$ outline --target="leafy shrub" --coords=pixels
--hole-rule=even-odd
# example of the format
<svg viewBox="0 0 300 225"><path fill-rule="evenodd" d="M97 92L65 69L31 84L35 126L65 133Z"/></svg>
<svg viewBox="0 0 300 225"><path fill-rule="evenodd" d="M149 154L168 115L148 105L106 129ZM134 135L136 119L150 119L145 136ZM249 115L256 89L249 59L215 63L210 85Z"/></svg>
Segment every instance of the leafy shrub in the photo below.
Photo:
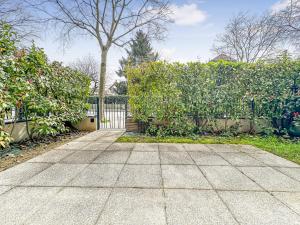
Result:
<svg viewBox="0 0 300 225"><path fill-rule="evenodd" d="M30 48L24 49L17 48L17 36L11 30L9 25L3 24L0 29L0 120L0 144L3 148L11 140L6 132L4 132L4 117L6 112L16 107L16 113L22 108L27 119L33 121L32 125L27 127L29 135L54 135L58 133L64 132L68 129L66 124L78 121L85 116L87 107L87 100L89 93L90 80L87 75L63 66L59 62L49 63L47 57L42 49L40 49L33 44Z"/></svg>
<svg viewBox="0 0 300 225"><path fill-rule="evenodd" d="M275 121L281 119L284 112L286 99L291 97L291 87L294 81L295 74L299 76L300 68L300 61L294 61L286 59L282 59L275 63L260 62L251 64L235 62L227 62L223 61L206 63L190 63L186 64L176 63L156 62L144 64L126 69L126 75L128 78L128 88L130 109L134 119L148 123L150 118L156 118L149 125L153 134L156 126L160 134L162 129L169 134L180 135L185 135L190 134L191 130L195 132L212 132L211 125L217 119L232 120L251 119L253 127L258 119L265 119L269 121ZM232 128L226 126L225 133L232 132L236 132L236 127ZM192 119L194 123L186 123ZM156 124L153 129L152 123ZM273 130L279 127L273 127Z"/></svg>

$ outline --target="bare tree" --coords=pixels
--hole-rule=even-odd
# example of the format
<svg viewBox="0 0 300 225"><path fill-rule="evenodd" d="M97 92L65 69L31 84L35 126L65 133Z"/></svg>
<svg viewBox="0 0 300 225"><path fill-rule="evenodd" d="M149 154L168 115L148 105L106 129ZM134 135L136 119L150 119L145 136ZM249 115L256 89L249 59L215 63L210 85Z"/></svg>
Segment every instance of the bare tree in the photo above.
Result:
<svg viewBox="0 0 300 225"><path fill-rule="evenodd" d="M112 45L122 47L128 43L133 32L137 29L141 29L145 30L147 34L154 36L157 38L161 37L166 28L165 24L169 21L169 4L168 0L71 0L50 0L38 1L35 5L33 0L26 0L30 5L44 13L47 20L55 22L60 28L64 37L69 37L75 34L81 33L89 35L97 41L101 55L99 86L99 95L102 106L104 96L107 65L107 55ZM105 114L101 112L102 116Z"/></svg>
<svg viewBox="0 0 300 225"><path fill-rule="evenodd" d="M34 18L29 12L26 8L23 1L21 0L0 0L0 20L2 23L6 23L12 26L12 29L17 32L17 33L20 38L20 39L24 39L28 40L33 37L37 37L37 22Z"/></svg>
<svg viewBox="0 0 300 225"><path fill-rule="evenodd" d="M300 46L300 0L289 0L289 1L286 7L279 11L274 13L273 16L275 18L277 26L284 30L285 38L294 44L298 47Z"/></svg>
<svg viewBox="0 0 300 225"><path fill-rule="evenodd" d="M259 17L254 16L250 16L246 13L242 12L233 18L225 28L225 32L217 37L216 42L213 49L217 54L225 54L234 59L238 61L245 62L253 62L257 60L266 58L272 54L276 48L278 43L282 40L282 29L276 25L272 16L266 15Z"/></svg>
<svg viewBox="0 0 300 225"><path fill-rule="evenodd" d="M99 61L96 60L93 56L89 55L82 58L83 59L78 59L70 64L70 67L82 72L83 73L89 76L92 82L92 91L91 89L92 94L95 94L97 92L99 84Z"/></svg>

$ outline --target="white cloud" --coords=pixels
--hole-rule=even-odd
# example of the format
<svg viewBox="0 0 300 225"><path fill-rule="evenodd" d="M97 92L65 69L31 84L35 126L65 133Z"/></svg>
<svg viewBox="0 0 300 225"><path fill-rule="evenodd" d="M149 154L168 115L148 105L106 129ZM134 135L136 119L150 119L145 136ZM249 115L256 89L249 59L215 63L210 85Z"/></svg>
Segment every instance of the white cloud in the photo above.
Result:
<svg viewBox="0 0 300 225"><path fill-rule="evenodd" d="M207 13L198 8L199 7L195 4L185 4L181 6L176 5L172 5L171 8L173 14L171 17L177 26L178 25L185 26L189 26L204 22L205 21L207 17Z"/></svg>
<svg viewBox="0 0 300 225"><path fill-rule="evenodd" d="M272 13L275 13L280 11L284 9L290 4L290 0L281 0L271 6L271 9Z"/></svg>

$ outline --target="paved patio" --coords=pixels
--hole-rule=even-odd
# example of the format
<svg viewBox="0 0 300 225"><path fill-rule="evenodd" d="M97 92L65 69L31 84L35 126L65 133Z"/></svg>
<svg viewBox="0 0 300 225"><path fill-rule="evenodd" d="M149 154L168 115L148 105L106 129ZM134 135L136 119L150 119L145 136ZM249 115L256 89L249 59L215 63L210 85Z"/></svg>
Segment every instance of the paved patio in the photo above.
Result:
<svg viewBox="0 0 300 225"><path fill-rule="evenodd" d="M11 224L42 225L48 224L111 225L231 225L237 224L258 225L289 225L300 224L300 167L296 164L250 146L167 144L145 144L113 143L123 133L120 131L103 131L90 134L17 166L0 173L0 224L7 225Z"/></svg>

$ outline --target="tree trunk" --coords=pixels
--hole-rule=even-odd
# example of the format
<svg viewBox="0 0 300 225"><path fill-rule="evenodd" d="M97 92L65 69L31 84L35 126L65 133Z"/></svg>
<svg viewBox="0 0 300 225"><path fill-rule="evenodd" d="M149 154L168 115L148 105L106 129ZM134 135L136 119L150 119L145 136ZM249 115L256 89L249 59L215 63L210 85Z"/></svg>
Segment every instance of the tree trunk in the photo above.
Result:
<svg viewBox="0 0 300 225"><path fill-rule="evenodd" d="M100 114L100 118L102 121L105 120L104 106L105 88L106 76L107 58L108 50L105 48L103 48L101 54L100 74L99 83L99 94Z"/></svg>

